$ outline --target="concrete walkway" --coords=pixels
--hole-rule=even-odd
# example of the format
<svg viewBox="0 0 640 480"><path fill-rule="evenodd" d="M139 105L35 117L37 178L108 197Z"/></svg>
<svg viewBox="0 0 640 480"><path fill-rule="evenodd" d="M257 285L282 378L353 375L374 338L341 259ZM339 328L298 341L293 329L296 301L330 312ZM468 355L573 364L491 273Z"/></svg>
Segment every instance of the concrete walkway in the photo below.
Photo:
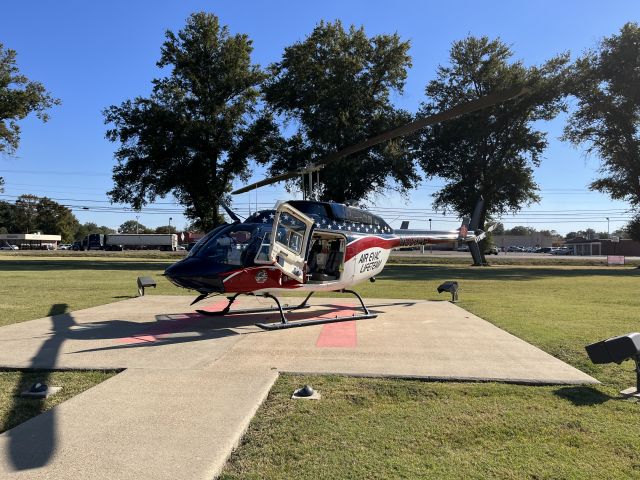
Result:
<svg viewBox="0 0 640 480"><path fill-rule="evenodd" d="M126 368L124 372L5 433L0 436L0 478L131 479L212 479L220 470L280 372L293 372L448 379L512 381L521 383L586 384L596 380L449 302L406 300L373 300L366 302L379 314L379 318L264 333L253 325L256 315L209 318L193 313L189 298L174 296L148 296L0 328L0 367L65 368ZM311 309L290 314L291 319L355 312L351 299L316 299ZM236 308L269 305L265 299L244 298ZM225 303L213 300L208 307L215 311ZM266 315L276 322L278 316Z"/></svg>

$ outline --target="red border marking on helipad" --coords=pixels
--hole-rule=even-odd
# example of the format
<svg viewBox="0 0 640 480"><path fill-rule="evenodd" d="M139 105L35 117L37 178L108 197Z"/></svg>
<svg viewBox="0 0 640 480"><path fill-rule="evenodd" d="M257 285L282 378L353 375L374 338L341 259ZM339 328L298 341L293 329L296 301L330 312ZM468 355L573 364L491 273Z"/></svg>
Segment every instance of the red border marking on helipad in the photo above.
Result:
<svg viewBox="0 0 640 480"><path fill-rule="evenodd" d="M153 324L148 326L132 336L115 339L116 343L132 344L151 343L158 341L165 335L169 335L181 331L202 320L204 316L195 312L190 312L174 318ZM222 300L202 308L203 310L212 311L217 311L222 309L227 305L227 301Z"/></svg>
<svg viewBox="0 0 640 480"><path fill-rule="evenodd" d="M227 306L228 302L228 300L221 300L211 304L201 307L195 307L201 310L208 311L219 311L223 309ZM240 301L235 301L237 302L234 302L233 306L237 308Z"/></svg>
<svg viewBox="0 0 640 480"><path fill-rule="evenodd" d="M315 346L321 348L330 348L334 347L353 348L357 346L357 338L356 321L345 321L341 322L331 323L323 325ZM339 316L347 316L356 312L352 309L347 307L336 311L332 311L330 315L324 317Z"/></svg>

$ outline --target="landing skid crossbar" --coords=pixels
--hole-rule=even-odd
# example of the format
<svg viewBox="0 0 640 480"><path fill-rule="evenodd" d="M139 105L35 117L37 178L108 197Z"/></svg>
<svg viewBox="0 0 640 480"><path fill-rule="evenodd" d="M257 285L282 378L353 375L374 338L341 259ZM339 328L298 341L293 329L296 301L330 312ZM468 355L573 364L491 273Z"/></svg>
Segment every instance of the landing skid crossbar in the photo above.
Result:
<svg viewBox="0 0 640 480"><path fill-rule="evenodd" d="M205 316L212 316L210 317L223 316L229 314L239 314L262 313L280 312L283 315L282 311L292 311L302 309L309 308L308 301L314 292L311 292L304 300L301 304L294 306L288 306L290 305L281 306L276 300L278 307L272 307L258 308L240 309L231 311L231 305L235 302L236 298L242 293L238 293L233 296L228 298L229 302L225 308L219 311L213 311L215 312L199 309L197 309L196 312ZM276 298L269 295L263 295L272 298Z"/></svg>
<svg viewBox="0 0 640 480"><path fill-rule="evenodd" d="M336 291L340 293L351 293L357 297L361 304L363 314L347 316L336 316L332 318L316 318L307 320L295 321L288 321L284 313L285 307L282 307L278 299L274 296L268 293L263 296L271 298L275 301L282 321L273 323L256 323L255 325L264 330L276 330L299 327L323 324L340 322L364 319L373 318L377 317L377 314L370 313L359 294L354 291L344 289ZM311 294L304 300L303 305L309 298Z"/></svg>

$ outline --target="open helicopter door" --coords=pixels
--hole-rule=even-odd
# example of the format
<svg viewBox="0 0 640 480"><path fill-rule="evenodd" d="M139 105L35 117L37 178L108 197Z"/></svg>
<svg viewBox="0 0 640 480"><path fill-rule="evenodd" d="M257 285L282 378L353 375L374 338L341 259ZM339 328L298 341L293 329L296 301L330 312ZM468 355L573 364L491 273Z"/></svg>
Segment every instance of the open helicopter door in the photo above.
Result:
<svg viewBox="0 0 640 480"><path fill-rule="evenodd" d="M314 220L310 218L286 203L283 203L277 207L272 229L269 256L270 260L286 275L304 283L304 271L306 251L313 228Z"/></svg>

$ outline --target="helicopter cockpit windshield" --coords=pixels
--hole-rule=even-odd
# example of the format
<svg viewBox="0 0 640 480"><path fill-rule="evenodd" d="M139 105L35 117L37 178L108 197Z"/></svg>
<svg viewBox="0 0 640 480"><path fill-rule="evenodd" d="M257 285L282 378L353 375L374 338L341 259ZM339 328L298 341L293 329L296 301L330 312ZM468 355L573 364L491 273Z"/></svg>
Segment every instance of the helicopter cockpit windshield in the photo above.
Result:
<svg viewBox="0 0 640 480"><path fill-rule="evenodd" d="M217 263L241 266L249 266L253 265L257 254L260 248L264 234L259 226L243 224L233 224L216 232L206 240L194 255L196 257L207 258Z"/></svg>

